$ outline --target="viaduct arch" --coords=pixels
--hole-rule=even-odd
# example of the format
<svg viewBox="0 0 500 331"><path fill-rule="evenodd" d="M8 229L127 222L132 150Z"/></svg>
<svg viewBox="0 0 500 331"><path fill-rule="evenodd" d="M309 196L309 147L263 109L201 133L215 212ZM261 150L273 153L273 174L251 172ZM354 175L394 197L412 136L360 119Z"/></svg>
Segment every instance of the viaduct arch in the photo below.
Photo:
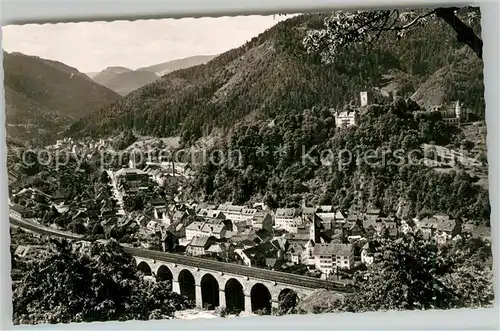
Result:
<svg viewBox="0 0 500 331"><path fill-rule="evenodd" d="M323 288L341 293L348 293L353 291L352 287L343 284L301 276L297 276L261 269L241 266L225 263L206 260L199 258L183 256L129 247L121 245L123 249L134 257L136 265L145 276L153 277L159 279L172 280L172 290L177 293L181 293L181 283L184 288L184 292L192 296L199 307L203 306L203 302L217 304L216 297L216 288L219 293L219 306L224 306L230 309L252 311L252 306L257 307L263 306L268 307L267 298L258 302L252 302L252 288L259 283L255 290L267 294L264 288L270 293L271 307L278 307L281 300L294 300L299 299L313 292L318 288ZM82 236L49 228L27 221L9 217L10 223L38 233L57 237L82 240ZM217 281L217 288L212 281L204 281L204 287L212 286L210 290L205 290L205 297L202 293L202 278L208 273ZM182 280L178 281L182 270L185 270ZM294 293L292 296L284 294Z"/></svg>
<svg viewBox="0 0 500 331"><path fill-rule="evenodd" d="M186 296L196 302L196 306L211 309L221 306L232 312L244 311L249 312L260 312L264 314L269 314L272 308L277 308L284 304L288 304L313 292L315 289L284 284L267 280L228 273L220 272L202 268L183 265L175 263L139 257L134 257L139 270L146 275L151 275L158 279L172 281L172 291Z"/></svg>

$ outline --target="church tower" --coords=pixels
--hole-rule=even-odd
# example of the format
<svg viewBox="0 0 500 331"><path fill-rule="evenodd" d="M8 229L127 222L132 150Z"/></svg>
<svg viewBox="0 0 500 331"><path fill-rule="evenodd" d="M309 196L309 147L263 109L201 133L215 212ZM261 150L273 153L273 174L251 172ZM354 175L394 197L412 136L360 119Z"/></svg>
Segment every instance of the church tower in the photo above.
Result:
<svg viewBox="0 0 500 331"><path fill-rule="evenodd" d="M310 225L309 232L309 239L314 243L320 243L320 238L319 223L316 215L313 215L312 218Z"/></svg>
<svg viewBox="0 0 500 331"><path fill-rule="evenodd" d="M316 228L314 220L314 217L313 220L310 224L309 233L309 239L313 241L314 242L316 242Z"/></svg>
<svg viewBox="0 0 500 331"><path fill-rule="evenodd" d="M457 119L462 120L464 114L463 113L462 108L460 104L460 101L456 101L455 108L455 112L456 118L459 118Z"/></svg>
<svg viewBox="0 0 500 331"><path fill-rule="evenodd" d="M129 168L136 168L135 152L133 153L131 153L129 157Z"/></svg>

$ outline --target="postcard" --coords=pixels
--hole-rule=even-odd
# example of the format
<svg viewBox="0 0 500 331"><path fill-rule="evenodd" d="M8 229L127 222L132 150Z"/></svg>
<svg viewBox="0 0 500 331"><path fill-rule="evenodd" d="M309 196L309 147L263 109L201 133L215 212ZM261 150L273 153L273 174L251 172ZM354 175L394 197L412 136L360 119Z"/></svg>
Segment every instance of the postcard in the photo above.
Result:
<svg viewBox="0 0 500 331"><path fill-rule="evenodd" d="M481 28L479 7L362 10L299 14L14 25L3 26L3 33L11 247L13 324L29 324L168 319L219 318L272 315L491 307L494 301Z"/></svg>

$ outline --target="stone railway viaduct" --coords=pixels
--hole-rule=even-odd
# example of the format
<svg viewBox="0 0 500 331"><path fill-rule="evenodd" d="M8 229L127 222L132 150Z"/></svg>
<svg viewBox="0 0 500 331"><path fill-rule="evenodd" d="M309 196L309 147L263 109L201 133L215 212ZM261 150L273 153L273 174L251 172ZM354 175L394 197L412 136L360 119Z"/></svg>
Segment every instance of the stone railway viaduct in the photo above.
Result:
<svg viewBox="0 0 500 331"><path fill-rule="evenodd" d="M351 288L340 282L333 282L310 277L229 263L194 257L130 247L122 246L124 250L134 256L137 267L147 276L151 276L157 279L168 280L172 282L172 290L177 293L185 295L195 301L198 307L206 307L210 309L223 306L230 310L237 310L251 312L264 309L269 311L273 307L278 307L285 295L292 300L300 299L321 288L336 292L346 293L351 292ZM52 229L30 221L10 217L10 223L41 234L70 239L82 240L81 236L75 234Z"/></svg>
<svg viewBox="0 0 500 331"><path fill-rule="evenodd" d="M196 306L212 308L223 306L230 310L237 310L251 312L263 309L269 310L273 307L278 307L280 302L287 296L287 300L295 300L303 298L318 289L323 288L337 292L350 292L350 288L341 283L322 280L310 277L233 264L199 258L126 247L124 249L133 255L139 269L146 275L172 282L172 288L174 292L187 296L196 302Z"/></svg>
<svg viewBox="0 0 500 331"><path fill-rule="evenodd" d="M173 291L186 296L195 301L198 307L214 308L221 306L231 310L247 311L252 312L264 308L270 311L271 307L278 307L278 303L288 294L292 295L296 294L298 298L303 297L313 292L314 289L303 287L292 286L271 281L243 276L230 273L218 272L203 268L188 266L136 257L139 269L147 275L152 275L159 279L171 281Z"/></svg>

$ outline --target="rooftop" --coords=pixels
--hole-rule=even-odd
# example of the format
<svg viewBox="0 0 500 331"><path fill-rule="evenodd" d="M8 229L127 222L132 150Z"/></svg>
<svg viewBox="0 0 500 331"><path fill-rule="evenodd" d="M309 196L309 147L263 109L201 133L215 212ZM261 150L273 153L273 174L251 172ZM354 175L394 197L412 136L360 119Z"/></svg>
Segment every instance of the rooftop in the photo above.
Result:
<svg viewBox="0 0 500 331"><path fill-rule="evenodd" d="M193 237L190 243L189 242L189 246L201 247L205 247L206 246L208 242L211 237Z"/></svg>
<svg viewBox="0 0 500 331"><path fill-rule="evenodd" d="M368 209L366 212L366 214L371 215L376 215L378 216L380 214L381 210L379 209Z"/></svg>
<svg viewBox="0 0 500 331"><path fill-rule="evenodd" d="M215 253L222 253L224 251L223 247L219 244L214 244L210 246L207 250L208 252Z"/></svg>
<svg viewBox="0 0 500 331"><path fill-rule="evenodd" d="M329 254L333 255L342 256L349 256L353 255L354 249L353 251L353 246L350 244L338 244L330 243L328 244L316 244L314 248L315 250L315 254L320 254L318 255L324 254L329 255Z"/></svg>
<svg viewBox="0 0 500 331"><path fill-rule="evenodd" d="M225 224L222 222L214 223L216 222L207 222L203 225L202 230L202 232L212 233L216 234L220 234L225 228Z"/></svg>
<svg viewBox="0 0 500 331"><path fill-rule="evenodd" d="M437 228L438 230L446 232L450 232L454 230L457 224L455 220L448 219L444 219L439 221Z"/></svg>
<svg viewBox="0 0 500 331"><path fill-rule="evenodd" d="M247 215L255 215L253 214L257 213L257 209L252 209L254 208L248 209L250 208L246 208L242 209L242 214Z"/></svg>
<svg viewBox="0 0 500 331"><path fill-rule="evenodd" d="M222 205L217 208L221 211L232 212L242 212L244 208L244 206L239 206L235 205L225 204L226 205Z"/></svg>
<svg viewBox="0 0 500 331"><path fill-rule="evenodd" d="M294 217L298 215L298 213L296 209L290 208L281 208L276 210L276 217Z"/></svg>
<svg viewBox="0 0 500 331"><path fill-rule="evenodd" d="M186 227L186 230L192 230L197 231L201 230L205 222L199 221L194 221Z"/></svg>
<svg viewBox="0 0 500 331"><path fill-rule="evenodd" d="M139 169L133 168L123 168L119 170L114 174L118 177L120 176L133 175L147 175L147 173Z"/></svg>

